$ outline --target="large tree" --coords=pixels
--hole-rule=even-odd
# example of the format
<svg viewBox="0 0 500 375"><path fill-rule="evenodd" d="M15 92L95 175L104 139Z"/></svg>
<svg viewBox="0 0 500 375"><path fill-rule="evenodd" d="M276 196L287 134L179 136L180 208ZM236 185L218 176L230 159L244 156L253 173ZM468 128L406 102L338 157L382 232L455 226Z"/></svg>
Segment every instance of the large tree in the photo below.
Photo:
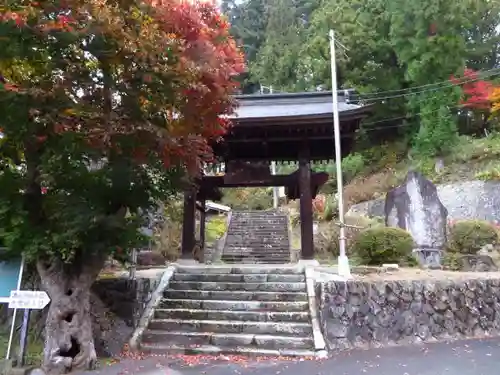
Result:
<svg viewBox="0 0 500 375"><path fill-rule="evenodd" d="M279 0L272 0L268 2L265 32L265 40L260 47L254 61L250 64L251 76L256 82L268 86L273 86L281 91L288 92L304 91L310 89L308 77L303 75L299 68L301 62L299 54L306 37L306 31L309 25L311 15L319 4L319 0L295 0L291 1Z"/></svg>
<svg viewBox="0 0 500 375"><path fill-rule="evenodd" d="M383 0L324 0L321 6L313 14L308 33L307 43L302 47L300 62L302 71L309 71L311 86L325 85L327 89L331 86L330 57L328 32L331 28L335 31L337 40L337 61L339 68L339 84L345 88L355 88L363 94L378 91L398 90L406 88L409 84L404 77L404 67L400 62L389 37L391 25L391 18L388 8L389 1ZM374 121L383 118L392 117L403 114L404 97L384 103L378 107ZM343 49L340 45L345 46L348 50Z"/></svg>
<svg viewBox="0 0 500 375"><path fill-rule="evenodd" d="M233 109L231 94L236 87L232 77L243 70L242 58L229 35L229 26L212 5L168 0L153 1L77 0L31 2L17 0L2 9L0 24L0 63L2 87L0 91L1 141L0 200L0 236L13 256L23 255L36 266L44 289L52 300L48 312L45 335L44 366L46 370L59 372L92 367L96 359L89 313L89 289L108 256L124 254L143 240L138 232L140 212L153 207L156 202L167 199L178 185L180 176L199 172L201 162L211 159L210 141L224 134L229 123L220 117Z"/></svg>

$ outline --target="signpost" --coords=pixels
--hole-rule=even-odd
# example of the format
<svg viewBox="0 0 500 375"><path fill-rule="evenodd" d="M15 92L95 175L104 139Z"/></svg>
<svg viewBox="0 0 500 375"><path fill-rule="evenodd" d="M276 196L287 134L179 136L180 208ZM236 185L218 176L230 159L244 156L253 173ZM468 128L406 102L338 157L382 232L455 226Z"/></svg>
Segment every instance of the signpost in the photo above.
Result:
<svg viewBox="0 0 500 375"><path fill-rule="evenodd" d="M12 324L7 348L6 359L10 359L11 353L12 343L14 335L16 318L18 309L24 309L25 311L21 335L21 365L24 360L24 354L26 345L29 319L29 309L42 309L50 303L50 299L46 292L42 291L25 291L21 290L21 284L24 268L24 259L17 259L15 260L0 262L0 303L8 304L9 308L13 309Z"/></svg>
<svg viewBox="0 0 500 375"><path fill-rule="evenodd" d="M9 308L18 309L42 309L47 306L50 302L50 298L45 291L33 291L13 290L10 294Z"/></svg>

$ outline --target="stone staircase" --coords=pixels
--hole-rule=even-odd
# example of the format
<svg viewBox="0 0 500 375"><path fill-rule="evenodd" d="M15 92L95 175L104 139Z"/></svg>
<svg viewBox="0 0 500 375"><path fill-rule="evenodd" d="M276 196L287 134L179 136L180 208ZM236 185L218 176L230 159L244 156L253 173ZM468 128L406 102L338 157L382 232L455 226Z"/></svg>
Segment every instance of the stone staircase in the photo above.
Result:
<svg viewBox="0 0 500 375"><path fill-rule="evenodd" d="M268 266L232 268L231 266L179 267L173 275L144 332L140 342L140 349L145 352L161 354L174 352L188 354L236 354L257 355L310 356L314 354L313 328L310 315L304 272L290 267L279 268Z"/></svg>
<svg viewBox="0 0 500 375"><path fill-rule="evenodd" d="M272 210L268 211L233 211L229 225L221 258L224 263L267 263L282 264L290 262L290 243L288 225L288 215L277 211Z"/></svg>

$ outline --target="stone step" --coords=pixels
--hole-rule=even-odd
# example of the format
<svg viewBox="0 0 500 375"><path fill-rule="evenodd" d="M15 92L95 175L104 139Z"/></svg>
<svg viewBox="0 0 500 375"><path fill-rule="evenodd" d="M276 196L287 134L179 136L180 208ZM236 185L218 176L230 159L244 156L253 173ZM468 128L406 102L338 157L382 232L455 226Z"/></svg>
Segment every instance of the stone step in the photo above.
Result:
<svg viewBox="0 0 500 375"><path fill-rule="evenodd" d="M275 234L284 235L288 234L288 230L286 226L282 225L278 226L260 225L255 225L239 224L237 225L233 225L229 227L229 233L237 233L246 234L254 232L263 233Z"/></svg>
<svg viewBox="0 0 500 375"><path fill-rule="evenodd" d="M241 264L250 265L258 265L265 264L269 265L276 264L276 265L281 264L289 264L291 263L290 259L270 260L261 260L249 258L226 258L220 261L224 262L225 264L232 265L243 265Z"/></svg>
<svg viewBox="0 0 500 375"><path fill-rule="evenodd" d="M286 311L282 312L270 311L245 311L223 310L182 309L156 309L154 315L155 319L177 319L200 320L235 320L261 322L309 322L309 312L292 312Z"/></svg>
<svg viewBox="0 0 500 375"><path fill-rule="evenodd" d="M235 215L234 211L231 217L232 218L242 220L253 220L257 219L274 220L285 220L288 218L287 215L283 214L271 214L273 215L265 214L240 214L236 213Z"/></svg>
<svg viewBox="0 0 500 375"><path fill-rule="evenodd" d="M290 249L287 245L287 247L283 246L277 247L262 246L256 247L248 247L229 245L224 248L224 254L231 250L234 253L243 254L254 253L258 254L262 253L262 255L273 255L271 254L281 255L284 253L289 253Z"/></svg>
<svg viewBox="0 0 500 375"><path fill-rule="evenodd" d="M305 282L301 283L273 283L269 282L263 283L255 283L247 282L249 283L215 282L204 282L170 282L168 286L169 289L178 290L187 290L210 291L255 291L278 292L306 292L306 286Z"/></svg>
<svg viewBox="0 0 500 375"><path fill-rule="evenodd" d="M256 238L249 236L239 236L231 235L226 238L226 243L234 243L232 242L241 243L246 243L251 244L249 243L264 244L279 244L288 243L288 238L279 238L275 237L271 238L259 238L261 237Z"/></svg>
<svg viewBox="0 0 500 375"><path fill-rule="evenodd" d="M226 243L225 248L229 248L237 250L246 251L277 251L277 252L286 251L290 249L289 242L276 244L262 243L250 243L242 241L240 242Z"/></svg>
<svg viewBox="0 0 500 375"><path fill-rule="evenodd" d="M253 347L265 349L278 349L282 348L293 349L309 349L314 348L314 344L312 335L302 337L262 334L223 333L206 332L166 331L148 330L143 333L143 343L148 344L157 344L166 343L187 346L210 345L226 347L237 346Z"/></svg>
<svg viewBox="0 0 500 375"><path fill-rule="evenodd" d="M248 223L234 223L228 227L230 232L237 230L248 233L250 229L265 232L272 232L287 233L288 227L284 224L280 224Z"/></svg>
<svg viewBox="0 0 500 375"><path fill-rule="evenodd" d="M284 216L240 216L238 215L234 217L232 215L231 220L233 222L239 222L252 223L256 222L265 223L269 222L270 223L284 223L288 222L288 218Z"/></svg>
<svg viewBox="0 0 500 375"><path fill-rule="evenodd" d="M265 217L254 217L250 218L238 217L231 217L231 221L230 224L236 224L259 225L287 225L289 221L287 217L277 217L273 218Z"/></svg>
<svg viewBox="0 0 500 375"><path fill-rule="evenodd" d="M281 261L290 259L290 253L284 253L271 255L261 254L257 254L253 252L244 253L240 252L233 252L229 251L224 253L223 251L222 258L232 259L252 259L263 263L267 260L272 261ZM286 263L289 261L285 262Z"/></svg>
<svg viewBox="0 0 500 375"><path fill-rule="evenodd" d="M227 239L235 239L249 241L267 241L265 240L272 241L276 240L283 241L288 241L288 233L283 232L261 231L253 229L246 228L245 230L229 230L227 235Z"/></svg>
<svg viewBox="0 0 500 375"><path fill-rule="evenodd" d="M276 217L280 217L287 216L287 214L283 212L275 211L271 210L268 210L264 211L233 211L234 216L241 216L239 217L246 216L250 216L254 217L257 216Z"/></svg>
<svg viewBox="0 0 500 375"><path fill-rule="evenodd" d="M160 309L174 309L178 308L189 309L194 309L230 311L271 312L309 312L308 301L287 302L279 301L246 301L224 300L176 299L161 299L159 306Z"/></svg>
<svg viewBox="0 0 500 375"><path fill-rule="evenodd" d="M252 262L262 264L286 264L290 263L290 256L288 255L279 256L271 257L260 256L255 257L250 254L242 255L229 254L225 254L221 256L221 261L226 262L235 262L250 263Z"/></svg>
<svg viewBox="0 0 500 375"><path fill-rule="evenodd" d="M286 264L290 263L290 259L288 258L278 259L263 259L247 258L241 257L243 258L221 258L221 261L227 264L247 264L251 265L270 264Z"/></svg>
<svg viewBox="0 0 500 375"><path fill-rule="evenodd" d="M249 215L245 215L235 214L237 215L232 215L231 218L237 220L286 220L288 219L287 215L282 214L280 215L265 215L267 214L261 215L253 215L255 214Z"/></svg>
<svg viewBox="0 0 500 375"><path fill-rule="evenodd" d="M179 345L159 344L142 344L140 348L143 353L157 354L176 353L181 353L187 355L196 355L200 354L211 355L231 355L235 354L244 355L251 357L268 356L284 357L314 357L316 354L314 350L301 349L279 349L275 350L250 347L240 347L236 346L222 347L210 345L187 347Z"/></svg>
<svg viewBox="0 0 500 375"><path fill-rule="evenodd" d="M191 267L178 267L175 274L233 274L242 275L261 274L284 275L304 275L303 271L294 267L289 266L279 267L274 266L268 267L263 266L255 267L241 267L233 266L229 267L221 266L195 266Z"/></svg>
<svg viewBox="0 0 500 375"><path fill-rule="evenodd" d="M275 228L283 228L288 226L288 222L286 219L282 220L266 220L268 219L260 220L231 220L229 228L241 227L245 226L246 227Z"/></svg>
<svg viewBox="0 0 500 375"><path fill-rule="evenodd" d="M290 251L286 251L268 253L264 251L261 252L257 251L236 251L230 248L223 251L221 255L223 256L242 257L250 257L262 259L264 258L273 259L280 258L278 259L285 258L290 258Z"/></svg>
<svg viewBox="0 0 500 375"><path fill-rule="evenodd" d="M253 249L290 249L289 241L278 241L274 242L264 241L249 241L237 239L233 239L233 240L225 242L225 246L236 247L234 248Z"/></svg>
<svg viewBox="0 0 500 375"><path fill-rule="evenodd" d="M231 245L225 246L225 251L228 250L235 252L244 254L252 252L257 254L262 253L262 255L274 255L272 254L280 255L284 253L288 253L291 249L287 246L273 247L265 246L253 247L247 247Z"/></svg>
<svg viewBox="0 0 500 375"><path fill-rule="evenodd" d="M279 322L255 322L233 321L222 320L218 321L214 320L195 320L173 319L153 319L149 322L148 329L152 330L171 331L201 332L226 333L264 334L275 334L295 336L300 335L312 335L312 327L309 323L289 322L285 323Z"/></svg>
<svg viewBox="0 0 500 375"><path fill-rule="evenodd" d="M164 291L164 297L174 299L196 299L221 300L262 301L267 301L271 302L276 301L290 302L303 301L307 301L307 293L293 292L265 292L261 291L257 292L239 291L211 291L189 290L175 290L169 289Z"/></svg>
<svg viewBox="0 0 500 375"><path fill-rule="evenodd" d="M287 239L273 241L269 241L258 239L249 239L231 238L231 240L225 242L226 244L238 247L248 248L263 247L278 247L285 248L289 247L289 240Z"/></svg>
<svg viewBox="0 0 500 375"><path fill-rule="evenodd" d="M262 241L274 241L279 242L288 241L288 237L287 233L265 232L247 228L246 231L229 231L227 235L227 239L245 241L261 242Z"/></svg>
<svg viewBox="0 0 500 375"><path fill-rule="evenodd" d="M233 217L232 215L231 219L231 223L246 223L250 224L255 223L264 223L277 224L288 223L288 220L289 221L287 217L280 216L270 217L263 216L257 217L247 217L239 216Z"/></svg>
<svg viewBox="0 0 500 375"><path fill-rule="evenodd" d="M268 282L281 282L286 283L305 282L305 276L301 274L293 275L269 274L197 274L186 274L175 272L172 278L172 281L187 281L222 282L257 282L261 283Z"/></svg>

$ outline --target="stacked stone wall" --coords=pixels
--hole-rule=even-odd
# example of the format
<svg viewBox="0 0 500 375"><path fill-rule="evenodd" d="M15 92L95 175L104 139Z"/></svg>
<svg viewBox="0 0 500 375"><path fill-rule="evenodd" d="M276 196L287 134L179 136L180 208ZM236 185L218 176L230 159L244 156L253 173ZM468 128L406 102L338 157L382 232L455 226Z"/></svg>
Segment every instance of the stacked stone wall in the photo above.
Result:
<svg viewBox="0 0 500 375"><path fill-rule="evenodd" d="M444 280L434 281L388 281L366 282L358 281L338 282L332 281L316 284L321 327L330 350L338 350L362 347L364 348L407 344L468 337L481 337L500 334L500 279L470 279L459 281Z"/></svg>

